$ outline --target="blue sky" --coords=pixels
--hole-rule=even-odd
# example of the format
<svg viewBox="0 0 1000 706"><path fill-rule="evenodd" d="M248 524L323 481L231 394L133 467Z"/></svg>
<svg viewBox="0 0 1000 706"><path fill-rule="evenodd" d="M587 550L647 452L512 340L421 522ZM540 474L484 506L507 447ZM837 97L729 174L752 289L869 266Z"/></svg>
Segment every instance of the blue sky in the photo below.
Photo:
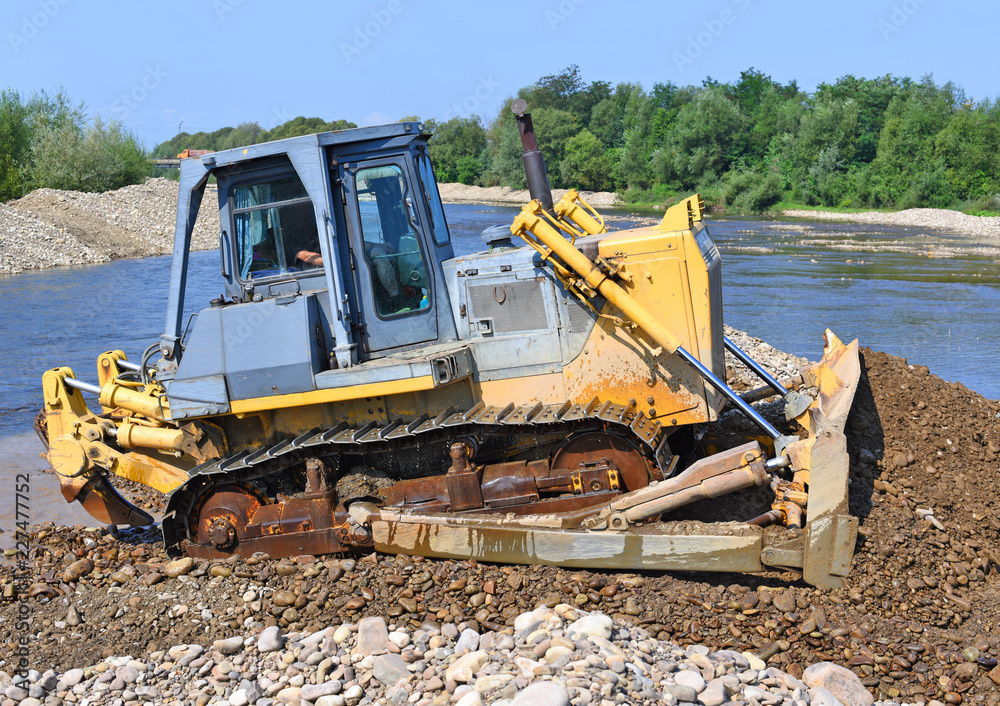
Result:
<svg viewBox="0 0 1000 706"><path fill-rule="evenodd" d="M150 147L175 135L182 119L185 132L210 131L251 119L268 128L298 115L348 119L362 125L393 121L405 115L442 119L475 113L490 118L518 88L576 63L586 81L639 82L648 89L655 81L697 85L707 76L730 82L751 65L784 83L795 78L806 91L848 73L869 77L891 74L916 78L931 72L937 82L954 81L975 99L998 97L1000 4L990 0L842 0L838 2L731 0L602 3L595 0L507 0L499 3L437 2L430 0L358 0L351 2L236 0L115 1L67 0L3 0L0 46L0 85L25 92L62 87L75 99L85 101L91 113L121 120Z"/></svg>

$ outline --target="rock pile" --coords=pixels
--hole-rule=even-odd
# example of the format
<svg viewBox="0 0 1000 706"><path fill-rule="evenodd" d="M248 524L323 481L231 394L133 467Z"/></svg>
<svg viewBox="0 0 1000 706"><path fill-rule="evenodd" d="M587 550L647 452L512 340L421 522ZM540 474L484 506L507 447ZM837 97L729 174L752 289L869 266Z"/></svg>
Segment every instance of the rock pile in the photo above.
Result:
<svg viewBox="0 0 1000 706"><path fill-rule="evenodd" d="M65 264L85 264L126 257L141 257L171 253L175 226L178 183L164 178L150 178L143 184L124 187L115 191L96 193L39 189L18 200L0 207L0 273L11 274L25 270ZM199 214L193 237L193 250L216 248L219 229L215 186L206 187L205 206Z"/></svg>
<svg viewBox="0 0 1000 706"><path fill-rule="evenodd" d="M45 703L183 703L270 706L274 704L313 704L317 706L355 706L363 703L476 706L547 706L686 703L719 706L727 702L864 706L874 700L852 671L830 663L814 664L799 679L772 667L750 652L712 651L700 644L683 648L656 639L646 631L606 616L563 603L519 614L510 627L482 632L464 624L423 624L413 628L374 616L309 632L284 632L274 625L248 637L238 635L160 649L141 659L115 654L91 667L31 673L26 681L17 681L0 672L0 683L9 702L35 706Z"/></svg>
<svg viewBox="0 0 1000 706"><path fill-rule="evenodd" d="M106 262L110 259L107 255L86 245L70 234L19 209L0 204L0 274L14 274L27 269L40 269L48 267Z"/></svg>

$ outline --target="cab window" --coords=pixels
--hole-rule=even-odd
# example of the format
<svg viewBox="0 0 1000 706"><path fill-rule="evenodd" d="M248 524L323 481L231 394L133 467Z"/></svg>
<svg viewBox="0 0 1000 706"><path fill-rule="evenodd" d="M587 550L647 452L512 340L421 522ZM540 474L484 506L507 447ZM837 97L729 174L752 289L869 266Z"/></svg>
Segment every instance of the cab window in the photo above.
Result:
<svg viewBox="0 0 1000 706"><path fill-rule="evenodd" d="M242 279L249 280L313 270L321 266L319 239L313 205L297 175L292 175L259 182L234 186L232 193L233 214L239 272Z"/></svg>
<svg viewBox="0 0 1000 706"><path fill-rule="evenodd" d="M430 294L428 271L415 225L411 220L414 216L414 203L407 197L403 172L398 165L387 165L357 170L355 183L362 234L363 253L369 269L376 312L379 317L389 317L413 313L428 307Z"/></svg>
<svg viewBox="0 0 1000 706"><path fill-rule="evenodd" d="M419 173L424 193L431 219L431 227L435 243L439 246L447 245L450 239L443 208L429 156L422 152L418 157Z"/></svg>

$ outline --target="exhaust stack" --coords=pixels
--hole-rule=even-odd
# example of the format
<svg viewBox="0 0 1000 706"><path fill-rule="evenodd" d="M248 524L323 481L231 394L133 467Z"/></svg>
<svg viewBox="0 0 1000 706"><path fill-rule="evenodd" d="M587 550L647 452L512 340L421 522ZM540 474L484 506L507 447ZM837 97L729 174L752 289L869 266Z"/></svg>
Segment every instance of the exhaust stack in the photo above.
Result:
<svg viewBox="0 0 1000 706"><path fill-rule="evenodd" d="M538 201L544 210L550 213L553 211L553 199L548 179L543 156L538 147L530 113L525 112L528 104L522 99L516 99L511 106L511 110L515 113L523 148L522 162L524 166L529 192L532 199Z"/></svg>

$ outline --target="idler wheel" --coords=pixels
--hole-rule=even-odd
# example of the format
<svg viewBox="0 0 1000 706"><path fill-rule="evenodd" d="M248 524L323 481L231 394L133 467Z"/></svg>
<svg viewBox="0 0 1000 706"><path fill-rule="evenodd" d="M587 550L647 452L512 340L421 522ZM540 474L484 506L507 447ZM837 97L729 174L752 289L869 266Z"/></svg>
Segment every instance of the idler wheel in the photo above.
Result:
<svg viewBox="0 0 1000 706"><path fill-rule="evenodd" d="M599 432L585 432L571 437L557 450L552 462L552 469L576 469L583 463L595 462L606 459L618 468L626 491L631 491L647 486L651 477L651 465L649 460L628 440L616 435Z"/></svg>
<svg viewBox="0 0 1000 706"><path fill-rule="evenodd" d="M245 534L247 525L251 523L255 513L263 504L260 498L245 488L230 485L221 487L210 494L203 503L198 514L197 529L197 542L202 545L213 546L221 551L231 551Z"/></svg>

